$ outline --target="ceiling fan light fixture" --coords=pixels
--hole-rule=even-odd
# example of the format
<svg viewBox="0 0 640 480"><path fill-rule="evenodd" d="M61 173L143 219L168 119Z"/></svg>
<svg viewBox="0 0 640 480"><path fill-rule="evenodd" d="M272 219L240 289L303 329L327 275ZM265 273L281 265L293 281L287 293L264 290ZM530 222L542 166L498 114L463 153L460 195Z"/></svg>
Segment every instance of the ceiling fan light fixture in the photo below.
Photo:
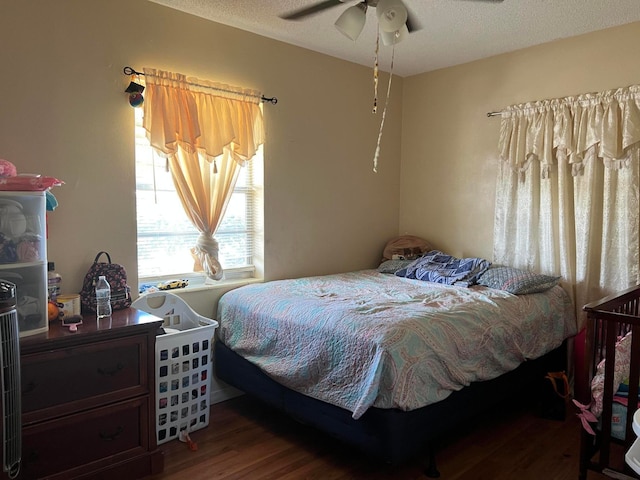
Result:
<svg viewBox="0 0 640 480"><path fill-rule="evenodd" d="M406 8L400 0L379 0L376 8L380 29L385 32L395 32L400 30L406 24L408 16L408 12Z"/></svg>
<svg viewBox="0 0 640 480"><path fill-rule="evenodd" d="M335 23L336 28L342 33L352 40L355 41L363 30L366 20L366 10L367 8L366 3L362 2L346 9L340 16Z"/></svg>
<svg viewBox="0 0 640 480"><path fill-rule="evenodd" d="M399 43L404 40L409 33L407 25L405 23L399 30L394 32L390 32L380 31L380 37L382 42L384 46L390 46Z"/></svg>

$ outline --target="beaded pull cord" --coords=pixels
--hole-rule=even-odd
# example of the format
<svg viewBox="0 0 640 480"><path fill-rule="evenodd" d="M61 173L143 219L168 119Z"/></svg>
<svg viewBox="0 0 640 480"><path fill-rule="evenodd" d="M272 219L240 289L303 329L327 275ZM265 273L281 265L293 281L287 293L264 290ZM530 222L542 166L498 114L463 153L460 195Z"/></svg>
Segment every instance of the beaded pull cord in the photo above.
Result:
<svg viewBox="0 0 640 480"><path fill-rule="evenodd" d="M393 72L395 49L395 41L392 48L392 53L390 71L386 98L379 131L376 148L375 150L373 164L373 172L377 174L378 158L379 160L381 139L389 101ZM373 114L377 111L377 105L378 63L378 42L376 44L376 58L374 70L374 83L375 93ZM378 39L379 41L379 32L378 34Z"/></svg>

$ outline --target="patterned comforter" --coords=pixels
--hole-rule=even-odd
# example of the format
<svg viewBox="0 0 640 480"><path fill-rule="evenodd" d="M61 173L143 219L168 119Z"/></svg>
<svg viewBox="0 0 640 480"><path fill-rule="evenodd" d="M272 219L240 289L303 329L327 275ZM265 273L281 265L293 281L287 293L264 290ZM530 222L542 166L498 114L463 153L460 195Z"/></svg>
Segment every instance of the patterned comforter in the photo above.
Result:
<svg viewBox="0 0 640 480"><path fill-rule="evenodd" d="M486 287L456 287L378 273L375 269L349 273L278 281L249 285L227 292L218 305L219 337L224 344L259 367L276 381L296 391L351 411L356 420L371 406L412 410L439 401L472 382L492 379L515 368L525 360L537 358L557 347L567 338L576 333L576 324L571 301L562 287L557 286L543 293L518 296Z"/></svg>

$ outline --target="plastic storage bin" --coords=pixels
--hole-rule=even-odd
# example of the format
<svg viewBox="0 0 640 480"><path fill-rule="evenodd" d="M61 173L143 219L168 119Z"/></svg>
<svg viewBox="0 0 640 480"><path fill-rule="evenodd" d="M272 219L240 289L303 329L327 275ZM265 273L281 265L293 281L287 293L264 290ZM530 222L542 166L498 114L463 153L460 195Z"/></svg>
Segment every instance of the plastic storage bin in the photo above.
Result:
<svg viewBox="0 0 640 480"><path fill-rule="evenodd" d="M213 337L219 322L197 314L177 295L167 292L155 292L139 297L131 306L164 319L163 327L166 333L156 336L156 401L155 410L157 443L161 444L179 437L181 431L192 432L209 425Z"/></svg>
<svg viewBox="0 0 640 480"><path fill-rule="evenodd" d="M16 285L18 324L20 337L41 333L48 331L47 289L46 200L44 191L23 192L13 191L0 191L0 278Z"/></svg>
<svg viewBox="0 0 640 480"><path fill-rule="evenodd" d="M625 455L625 460L629 467L633 469L636 474L640 475L640 438L638 438L634 442ZM632 427L634 432L636 436L640 437L640 409L634 413Z"/></svg>

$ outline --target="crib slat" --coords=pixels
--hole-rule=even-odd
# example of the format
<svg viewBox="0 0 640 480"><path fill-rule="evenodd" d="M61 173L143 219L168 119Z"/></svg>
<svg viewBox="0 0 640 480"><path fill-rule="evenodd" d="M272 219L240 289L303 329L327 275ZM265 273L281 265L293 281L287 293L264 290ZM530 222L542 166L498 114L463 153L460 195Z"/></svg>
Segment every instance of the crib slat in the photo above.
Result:
<svg viewBox="0 0 640 480"><path fill-rule="evenodd" d="M637 437L632 429L633 415L637 409L640 378L640 285L639 285L584 306L584 310L587 314L587 327L585 343L586 360L583 375L585 392L578 392L580 402L587 404L591 401L591 382L601 361L605 359L603 403L600 426L595 438L583 432L581 439L580 470L580 480L586 479L587 470L612 472L627 475L627 478L640 478L628 467L619 472L611 466L612 443L623 443L627 450ZM626 423L625 438L622 442L612 437L612 424L613 398L620 385L614 385L616 346L619 339L625 336L628 332L632 332L632 338L629 375L629 395L626 410Z"/></svg>
<svg viewBox="0 0 640 480"><path fill-rule="evenodd" d="M617 332L617 328L612 328L611 324L606 325L605 350L605 355L608 360L605 364L604 399L612 399L614 395L615 391L613 383L615 366L615 356L616 352L615 345L618 337ZM602 468L604 468L609 465L610 457L611 431L611 421L606 421L602 420L601 447L599 462ZM612 401L604 401L601 419L611 419L613 403Z"/></svg>

